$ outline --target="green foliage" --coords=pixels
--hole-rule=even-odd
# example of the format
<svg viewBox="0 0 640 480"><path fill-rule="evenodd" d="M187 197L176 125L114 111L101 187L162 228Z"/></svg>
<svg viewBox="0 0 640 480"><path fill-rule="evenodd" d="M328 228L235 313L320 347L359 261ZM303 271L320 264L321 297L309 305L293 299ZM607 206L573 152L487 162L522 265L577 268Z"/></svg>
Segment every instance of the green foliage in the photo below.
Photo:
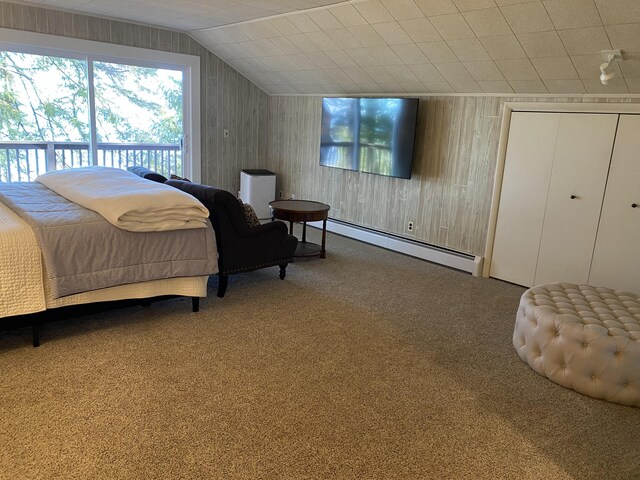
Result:
<svg viewBox="0 0 640 480"><path fill-rule="evenodd" d="M29 140L34 141L89 141L89 121L87 64L84 60L6 52L0 52L0 140L9 141ZM179 143L182 133L182 79L169 76L157 69L100 62L94 62L96 117L96 129L99 141L149 143Z"/></svg>

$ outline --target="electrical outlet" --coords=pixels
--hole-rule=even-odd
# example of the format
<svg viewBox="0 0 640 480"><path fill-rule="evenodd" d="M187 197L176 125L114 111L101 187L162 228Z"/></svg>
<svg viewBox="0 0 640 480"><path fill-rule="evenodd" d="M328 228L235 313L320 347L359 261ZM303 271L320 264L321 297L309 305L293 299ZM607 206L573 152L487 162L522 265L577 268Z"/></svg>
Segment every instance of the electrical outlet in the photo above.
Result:
<svg viewBox="0 0 640 480"><path fill-rule="evenodd" d="M409 232L413 232L414 228L414 222L410 221L409 223L408 221L407 229Z"/></svg>
<svg viewBox="0 0 640 480"><path fill-rule="evenodd" d="M223 132L223 136L224 138L228 138L229 136L229 129L224 129Z"/></svg>
<svg viewBox="0 0 640 480"><path fill-rule="evenodd" d="M283 198L283 192L281 191L279 191L279 197L280 199Z"/></svg>

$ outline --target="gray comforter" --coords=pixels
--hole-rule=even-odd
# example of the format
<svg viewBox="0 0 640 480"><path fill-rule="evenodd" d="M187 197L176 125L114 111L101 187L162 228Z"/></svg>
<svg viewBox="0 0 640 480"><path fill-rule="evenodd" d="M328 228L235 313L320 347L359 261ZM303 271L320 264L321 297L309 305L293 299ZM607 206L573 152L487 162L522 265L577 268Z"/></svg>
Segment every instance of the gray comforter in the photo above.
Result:
<svg viewBox="0 0 640 480"><path fill-rule="evenodd" d="M100 215L68 200L39 183L0 183L0 200L11 208L27 222L33 230L41 250L52 295L56 298L78 293L119 285L177 277L206 275L217 272L217 254L214 233L212 227L195 229L143 233L126 231L112 225Z"/></svg>

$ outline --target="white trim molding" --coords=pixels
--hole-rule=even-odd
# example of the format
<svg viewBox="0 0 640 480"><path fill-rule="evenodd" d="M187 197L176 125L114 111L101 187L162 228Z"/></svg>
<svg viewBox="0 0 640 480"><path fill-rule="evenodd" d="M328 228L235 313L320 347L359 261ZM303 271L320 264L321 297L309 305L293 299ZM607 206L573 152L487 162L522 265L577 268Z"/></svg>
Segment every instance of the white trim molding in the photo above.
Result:
<svg viewBox="0 0 640 480"><path fill-rule="evenodd" d="M362 227L330 218L327 222L327 231L331 232L390 250L470 273L475 276L480 276L482 272L482 257L471 255L400 237L375 230ZM309 222L308 225L322 230L322 222Z"/></svg>

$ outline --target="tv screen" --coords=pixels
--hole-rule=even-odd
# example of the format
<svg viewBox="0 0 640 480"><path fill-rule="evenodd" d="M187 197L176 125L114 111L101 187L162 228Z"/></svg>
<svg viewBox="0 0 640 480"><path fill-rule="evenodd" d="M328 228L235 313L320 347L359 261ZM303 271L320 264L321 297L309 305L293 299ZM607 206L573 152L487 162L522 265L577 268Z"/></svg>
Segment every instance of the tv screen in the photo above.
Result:
<svg viewBox="0 0 640 480"><path fill-rule="evenodd" d="M418 105L418 98L323 98L320 158L320 165L376 174L409 179L411 175Z"/></svg>

